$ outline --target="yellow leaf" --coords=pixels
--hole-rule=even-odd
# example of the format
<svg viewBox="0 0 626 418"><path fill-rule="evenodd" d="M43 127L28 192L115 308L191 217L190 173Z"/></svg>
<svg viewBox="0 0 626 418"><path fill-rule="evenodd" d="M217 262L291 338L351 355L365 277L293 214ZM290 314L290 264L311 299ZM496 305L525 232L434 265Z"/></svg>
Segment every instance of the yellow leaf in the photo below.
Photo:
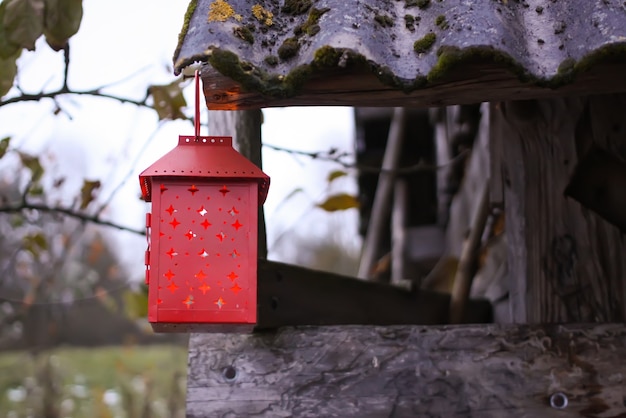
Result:
<svg viewBox="0 0 626 418"><path fill-rule="evenodd" d="M186 101L182 92L182 87L181 78L178 78L171 83L166 85L154 85L149 87L149 91L153 99L153 108L156 110L160 120L169 119L186 119L186 117L182 111L182 110L186 105Z"/></svg>
<svg viewBox="0 0 626 418"><path fill-rule="evenodd" d="M23 165L30 170L32 175L31 179L33 183L38 182L41 178L44 172L44 170L40 163L38 157L34 156L21 152L19 152L19 156Z"/></svg>
<svg viewBox="0 0 626 418"><path fill-rule="evenodd" d="M339 178L343 177L347 175L347 172L340 170L335 170L335 171L330 172L327 178L327 182L330 183L336 179Z"/></svg>
<svg viewBox="0 0 626 418"><path fill-rule="evenodd" d="M92 181L88 180L84 180L83 185L81 189L81 202L80 209L86 209L89 204L93 201L95 197L94 193L99 187L100 189L101 184L99 180Z"/></svg>
<svg viewBox="0 0 626 418"><path fill-rule="evenodd" d="M22 51L20 49L15 55L11 57L5 58L0 57L0 97L6 95L12 87L14 82L15 77L17 73L17 65L16 61Z"/></svg>
<svg viewBox="0 0 626 418"><path fill-rule="evenodd" d="M125 311L129 317L137 319L146 317L148 312L148 298L147 291L141 290L137 291L127 290L123 295Z"/></svg>
<svg viewBox="0 0 626 418"><path fill-rule="evenodd" d="M8 137L8 136L0 140L0 158L2 158L6 153L10 144L11 137Z"/></svg>
<svg viewBox="0 0 626 418"><path fill-rule="evenodd" d="M316 206L326 211L331 212L342 210L346 210L352 208L357 208L359 204L358 200L353 196L346 193L342 193L330 196L323 202Z"/></svg>

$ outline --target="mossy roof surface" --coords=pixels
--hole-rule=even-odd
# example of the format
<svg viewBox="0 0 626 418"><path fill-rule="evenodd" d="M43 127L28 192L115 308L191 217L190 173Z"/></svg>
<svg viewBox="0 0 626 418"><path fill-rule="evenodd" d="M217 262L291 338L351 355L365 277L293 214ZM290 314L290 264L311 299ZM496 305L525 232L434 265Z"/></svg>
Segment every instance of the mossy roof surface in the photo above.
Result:
<svg viewBox="0 0 626 418"><path fill-rule="evenodd" d="M480 0L434 0L419 8L416 1L380 0L283 0L279 1L245 0L193 0L174 58L176 73L196 61L209 62L226 77L230 77L251 89L263 90L271 79L272 91L282 91L281 82L298 70L308 77L318 69L342 70L356 62L365 63L384 83L406 90L416 89L443 78L447 69L468 62L484 61L507 67L522 80L556 85L567 83L571 75L600 61L626 61L626 2L613 0ZM437 35L433 45L426 50L414 49L414 43L431 33ZM225 51L230 64L224 65L211 61L213 56L223 56ZM232 70L233 62L239 68ZM285 91L294 93L285 86Z"/></svg>

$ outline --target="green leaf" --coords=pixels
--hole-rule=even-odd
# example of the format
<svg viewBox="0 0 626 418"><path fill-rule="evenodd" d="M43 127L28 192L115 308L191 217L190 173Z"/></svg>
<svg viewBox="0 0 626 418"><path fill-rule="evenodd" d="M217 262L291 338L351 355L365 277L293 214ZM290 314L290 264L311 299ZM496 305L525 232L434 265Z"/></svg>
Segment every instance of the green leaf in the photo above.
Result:
<svg viewBox="0 0 626 418"><path fill-rule="evenodd" d="M89 204L94 200L95 196L94 192L101 186L101 182L98 180L92 181L88 180L84 180L83 185L81 189L81 202L80 209L86 209Z"/></svg>
<svg viewBox="0 0 626 418"><path fill-rule="evenodd" d="M13 85L15 77L17 73L17 65L16 61L22 51L20 50L13 56L8 58L4 58L0 57L0 97L4 96L9 92Z"/></svg>
<svg viewBox="0 0 626 418"><path fill-rule="evenodd" d="M39 161L38 157L27 154L22 152L18 152L20 158L23 165L31 171L31 179L34 183L38 182L41 178L44 172L44 170Z"/></svg>
<svg viewBox="0 0 626 418"><path fill-rule="evenodd" d="M137 291L127 290L123 295L125 309L128 316L135 319L140 318L145 318L148 313L148 296L147 291L142 290Z"/></svg>
<svg viewBox="0 0 626 418"><path fill-rule="evenodd" d="M79 30L83 14L82 0L45 0L44 34L50 47L56 51L63 49L67 44L68 40Z"/></svg>
<svg viewBox="0 0 626 418"><path fill-rule="evenodd" d="M340 170L336 170L329 173L329 174L327 178L327 182L330 183L334 181L334 180L342 177L347 176L347 172Z"/></svg>
<svg viewBox="0 0 626 418"><path fill-rule="evenodd" d="M339 194L331 195L323 202L316 206L326 211L331 212L350 209L351 208L357 208L359 204L358 200L353 196L346 193L341 193Z"/></svg>
<svg viewBox="0 0 626 418"><path fill-rule="evenodd" d="M48 248L47 238L41 233L37 233L35 234L27 235L23 237L23 248L31 253L35 256L39 256L40 252Z"/></svg>
<svg viewBox="0 0 626 418"><path fill-rule="evenodd" d="M20 46L15 43L10 41L4 24L3 24L6 11L6 7L8 2L4 2L0 3L0 59L10 58L16 54L21 49Z"/></svg>
<svg viewBox="0 0 626 418"><path fill-rule="evenodd" d="M35 41L43 34L44 8L44 0L8 0L5 13L2 23L5 27L9 40L23 48L31 50L35 50Z"/></svg>
<svg viewBox="0 0 626 418"><path fill-rule="evenodd" d="M0 140L0 158L2 158L6 153L10 144L11 137L7 136Z"/></svg>
<svg viewBox="0 0 626 418"><path fill-rule="evenodd" d="M182 92L182 79L179 78L169 84L165 85L153 85L149 87L149 92L152 96L153 100L153 108L156 110L160 120L169 119L186 119L186 117L181 110L186 106L186 101Z"/></svg>

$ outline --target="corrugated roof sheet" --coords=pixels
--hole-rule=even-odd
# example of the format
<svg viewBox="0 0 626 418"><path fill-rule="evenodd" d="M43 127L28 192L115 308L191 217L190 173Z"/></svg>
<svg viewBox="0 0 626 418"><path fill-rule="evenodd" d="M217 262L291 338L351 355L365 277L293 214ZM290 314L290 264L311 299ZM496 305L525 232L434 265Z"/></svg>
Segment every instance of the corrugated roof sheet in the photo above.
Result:
<svg viewBox="0 0 626 418"><path fill-rule="evenodd" d="M554 88L571 82L575 76L599 63L626 62L626 2L613 0L402 0L291 0L277 1L233 0L200 0L191 2L187 22L174 58L176 72L196 61L209 62L220 74L237 82L243 89L278 99L296 95L305 81L317 75L325 77L357 68L370 70L384 85L406 92L415 91L445 80L451 69L462 70L464 65L484 64L490 67L506 68L521 82Z"/></svg>

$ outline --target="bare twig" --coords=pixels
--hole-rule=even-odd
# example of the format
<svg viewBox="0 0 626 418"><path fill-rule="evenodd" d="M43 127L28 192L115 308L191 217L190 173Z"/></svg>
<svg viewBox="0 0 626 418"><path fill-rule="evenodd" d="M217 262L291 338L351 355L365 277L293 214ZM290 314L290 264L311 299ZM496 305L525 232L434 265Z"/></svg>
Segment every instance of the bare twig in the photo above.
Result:
<svg viewBox="0 0 626 418"><path fill-rule="evenodd" d="M19 213L28 210L35 210L47 213L57 213L86 222L90 222L94 224L110 227L140 235L145 235L145 231L122 225L109 221L101 219L98 215L90 215L73 210L73 209L61 207L53 207L42 204L35 204L26 202L22 202L21 204L6 206L0 206L0 213Z"/></svg>
<svg viewBox="0 0 626 418"><path fill-rule="evenodd" d="M380 167L374 166L351 163L344 161L347 157L352 157L352 155L346 152L340 152L336 149L332 148L327 151L308 152L304 151L285 148L269 144L263 143L262 145L270 149L295 155L305 156L316 160L332 162L340 165L346 169L352 169L363 172L383 173L394 175L402 175L416 172L435 171L443 169L463 161L468 154L470 150L464 150L443 164L439 165L428 164L422 161L415 164L395 169L385 169Z"/></svg>

